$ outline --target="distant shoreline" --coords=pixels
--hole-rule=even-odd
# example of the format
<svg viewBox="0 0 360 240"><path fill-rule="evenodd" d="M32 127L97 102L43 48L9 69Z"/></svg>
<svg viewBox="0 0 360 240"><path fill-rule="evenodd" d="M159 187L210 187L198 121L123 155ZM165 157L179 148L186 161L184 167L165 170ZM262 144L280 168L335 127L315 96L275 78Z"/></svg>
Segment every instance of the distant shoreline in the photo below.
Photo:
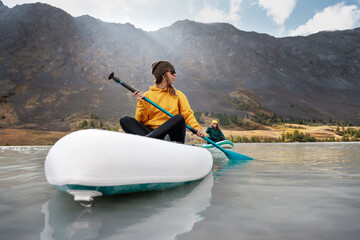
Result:
<svg viewBox="0 0 360 240"><path fill-rule="evenodd" d="M223 129L222 130L227 139L231 139L234 143L239 142L296 142L295 133L299 135L301 134L309 136L313 138L317 141L326 141L330 142L335 141L360 141L360 137L356 135L344 138L345 134L341 135L341 131L350 128L358 132L360 131L360 127L347 127L340 129L336 126L313 126L294 124L286 124L282 125L277 125L269 127L267 126L265 130L245 130ZM42 145L52 145L62 137L72 132L72 131L63 132L57 131L45 131L29 129L2 128L0 131L0 146L19 146ZM187 132L186 143L205 143L204 140ZM305 142L310 142L305 139L304 137ZM285 138L289 136L293 138Z"/></svg>

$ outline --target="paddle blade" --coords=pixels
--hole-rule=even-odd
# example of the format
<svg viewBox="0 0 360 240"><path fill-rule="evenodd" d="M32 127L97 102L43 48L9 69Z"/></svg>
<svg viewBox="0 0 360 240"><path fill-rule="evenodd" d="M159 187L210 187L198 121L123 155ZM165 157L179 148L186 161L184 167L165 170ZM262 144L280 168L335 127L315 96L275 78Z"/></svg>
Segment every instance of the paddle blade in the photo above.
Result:
<svg viewBox="0 0 360 240"><path fill-rule="evenodd" d="M223 152L229 159L229 160L234 161L240 161L253 160L253 158L247 156L242 154L230 151L223 148L216 143L210 139L204 136L202 138L208 142L209 143L216 147ZM190 130L191 131L196 134L197 131L188 125L187 126Z"/></svg>
<svg viewBox="0 0 360 240"><path fill-rule="evenodd" d="M247 156L242 154L231 151L224 149L222 150L229 159L230 160L232 161L253 160L253 158Z"/></svg>

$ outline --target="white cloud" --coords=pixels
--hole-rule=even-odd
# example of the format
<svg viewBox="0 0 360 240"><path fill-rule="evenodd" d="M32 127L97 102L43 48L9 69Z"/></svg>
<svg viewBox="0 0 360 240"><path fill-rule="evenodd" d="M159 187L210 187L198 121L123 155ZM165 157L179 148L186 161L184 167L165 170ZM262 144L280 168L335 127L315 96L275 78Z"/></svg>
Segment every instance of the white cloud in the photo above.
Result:
<svg viewBox="0 0 360 240"><path fill-rule="evenodd" d="M213 7L207 6L205 6L198 14L198 15L194 17L194 20L200 22L208 23L213 22L222 22L226 21L227 15L225 12Z"/></svg>
<svg viewBox="0 0 360 240"><path fill-rule="evenodd" d="M241 8L240 6L242 2L242 0L230 0L230 11L229 16L230 22L236 23L237 22L240 20L240 12Z"/></svg>
<svg viewBox="0 0 360 240"><path fill-rule="evenodd" d="M190 0L189 0L187 6L187 10L191 17L194 13L194 2Z"/></svg>
<svg viewBox="0 0 360 240"><path fill-rule="evenodd" d="M240 21L240 17L239 13L241 9L240 7L242 0L230 0L229 3L229 12L225 11L218 9L218 8L206 5L194 18L195 21L207 23L218 22L227 22L237 26L239 19Z"/></svg>
<svg viewBox="0 0 360 240"><path fill-rule="evenodd" d="M305 24L300 26L296 29L290 32L290 36L303 35L307 35L321 31L328 30L342 30L354 28L360 20L360 9L355 5L346 6L344 2L342 2L335 5L326 8L322 11L315 14L313 18L309 19Z"/></svg>
<svg viewBox="0 0 360 240"><path fill-rule="evenodd" d="M283 25L285 21L290 15L295 7L296 3L297 0L258 0L258 5L263 8L264 8L268 17L271 17L274 22L278 25Z"/></svg>

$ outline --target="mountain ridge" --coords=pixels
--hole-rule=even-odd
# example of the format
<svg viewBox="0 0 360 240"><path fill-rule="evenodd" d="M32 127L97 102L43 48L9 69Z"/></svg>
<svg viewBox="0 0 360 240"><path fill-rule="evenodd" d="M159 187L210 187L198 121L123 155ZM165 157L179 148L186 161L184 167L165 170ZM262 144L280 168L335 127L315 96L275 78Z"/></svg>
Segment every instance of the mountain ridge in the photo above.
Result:
<svg viewBox="0 0 360 240"><path fill-rule="evenodd" d="M177 21L170 26L151 32L146 32L129 24L106 23L89 16L73 17L64 11L46 4L38 3L19 5L13 8L0 7L0 126L15 126L21 124L33 124L36 128L56 130L66 130L73 119L94 112L101 118L118 118L124 115L133 115L137 103L132 96L122 88L107 80L108 73L113 72L119 77L141 91L146 91L153 81L150 69L152 62L163 59L168 60L176 66L177 76L175 86L186 94L193 109L197 111L234 114L243 117L250 112L261 112L274 113L288 118L329 119L359 123L360 93L359 72L360 50L356 43L360 41L360 29L331 32L322 32L305 37L276 38L269 35L242 31L227 23L204 24L186 20Z"/></svg>

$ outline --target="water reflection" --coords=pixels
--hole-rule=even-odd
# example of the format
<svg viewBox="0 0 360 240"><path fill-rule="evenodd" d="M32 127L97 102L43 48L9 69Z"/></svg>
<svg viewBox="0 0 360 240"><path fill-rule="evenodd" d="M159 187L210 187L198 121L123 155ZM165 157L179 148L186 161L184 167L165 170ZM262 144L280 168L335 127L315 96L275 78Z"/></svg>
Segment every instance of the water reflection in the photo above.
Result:
<svg viewBox="0 0 360 240"><path fill-rule="evenodd" d="M58 240L63 239L152 239L174 239L177 235L191 231L195 223L202 220L201 214L206 208L210 206L211 198L211 191L213 184L213 176L211 172L207 177L201 180L182 187L167 191L141 193L103 197L96 199L96 205L90 209L86 209L78 205L73 201L73 197L59 191L55 191L50 201L46 202L42 207L42 211L45 216L45 227L41 234L41 240L54 239Z"/></svg>
<svg viewBox="0 0 360 240"><path fill-rule="evenodd" d="M229 160L225 154L219 150L214 148L212 149L208 149L212 155L214 161L212 170L215 178L219 177L217 176L222 176L222 174L230 169L239 169L244 168L245 164L252 161L253 160ZM238 152L240 151L235 151Z"/></svg>
<svg viewBox="0 0 360 240"><path fill-rule="evenodd" d="M236 144L234 151L250 156L255 159L247 163L229 167L227 159L221 151L213 152L215 178L197 182L184 187L162 192L153 192L97 198L95 206L89 211L74 203L73 197L53 189L46 181L43 167L43 163L48 151L47 147L0 147L0 238L33 240L44 239L176 239L180 240L231 239L330 239L357 239L360 234L359 224L360 220L360 143L330 143L268 144Z"/></svg>

